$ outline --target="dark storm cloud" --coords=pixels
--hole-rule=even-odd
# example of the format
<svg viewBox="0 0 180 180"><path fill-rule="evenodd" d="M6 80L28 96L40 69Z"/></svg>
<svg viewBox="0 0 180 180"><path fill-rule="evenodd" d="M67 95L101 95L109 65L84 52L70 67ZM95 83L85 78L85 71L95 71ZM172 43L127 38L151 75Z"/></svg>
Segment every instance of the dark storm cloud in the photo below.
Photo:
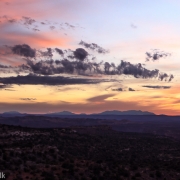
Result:
<svg viewBox="0 0 180 180"><path fill-rule="evenodd" d="M165 79L166 82L168 79L169 82L173 80L172 79L175 77L171 74L172 75L168 75L165 73L160 73L159 76L159 80L161 80L161 81Z"/></svg>
<svg viewBox="0 0 180 180"><path fill-rule="evenodd" d="M121 60L121 63L117 66L117 70L118 74L132 75L136 78L142 77L143 78L154 78L158 77L159 72L160 71L156 69L154 70L149 70L143 67L141 63L136 64L132 64L129 62L128 62Z"/></svg>
<svg viewBox="0 0 180 180"><path fill-rule="evenodd" d="M94 43L88 43L81 40L79 44L85 47L85 48L93 50L99 53L100 53L104 54L109 52L109 51L105 49Z"/></svg>
<svg viewBox="0 0 180 180"><path fill-rule="evenodd" d="M158 77L161 81L165 79L166 80L171 81L173 79L173 75L168 75L165 73L159 73L159 70L157 69L153 70L149 70L143 67L141 63L136 64L132 64L129 62L128 62L121 60L121 62L119 66L117 68L118 74L132 75L136 78L139 78L140 77L145 79L150 78L156 78Z"/></svg>
<svg viewBox="0 0 180 180"><path fill-rule="evenodd" d="M27 60L27 67L28 65L30 71L34 73L46 75L60 74L63 73L73 74L90 75L96 74L115 75L122 75L122 74L135 76L133 77L138 78L142 78L146 79L151 78L157 78L162 81L165 80L171 81L174 78L173 75L169 75L165 73L160 73L158 69L153 70L149 70L143 67L142 64L132 64L128 62L122 60L119 65L116 66L114 63L104 62L96 63L88 61L79 61L78 59L74 61L65 58L61 60L50 60L35 62L31 60ZM51 54L51 50L49 49L50 50L45 53L44 51L44 56L46 55L50 57L52 56Z"/></svg>
<svg viewBox="0 0 180 180"><path fill-rule="evenodd" d="M136 91L132 88L127 89L130 91Z"/></svg>
<svg viewBox="0 0 180 180"><path fill-rule="evenodd" d="M107 82L104 80L90 79L72 78L60 76L39 76L32 74L30 74L26 76L21 76L19 75L15 77L1 77L0 79L0 83L1 83L5 84L0 87L5 88L6 85L16 84L23 85L65 85L82 84L96 84L102 82Z"/></svg>
<svg viewBox="0 0 180 180"><path fill-rule="evenodd" d="M37 74L48 75L52 75L56 74L67 73L72 74L74 71L74 67L71 62L65 59L66 60L63 60L59 61L61 60L52 61L54 60L40 61L36 63L34 61L28 60L27 59L27 64L29 68L30 71ZM58 65L59 66L55 66L53 63L56 62L54 63Z"/></svg>
<svg viewBox="0 0 180 180"><path fill-rule="evenodd" d="M129 62L122 60L120 62L117 66L113 63L105 62L102 61L98 63L93 61L89 55L87 51L82 48L79 48L74 51L70 49L61 51L63 50L56 48L55 49L49 48L45 51L32 49L28 44L24 44L22 45L16 45L10 48L14 54L18 54L18 55L26 57L27 64L19 66L20 70L27 70L34 73L42 75L51 75L65 73L72 74L76 74L90 76L98 74L111 75L130 75L136 78L142 78L146 79L151 78L157 78L162 81L171 81L174 77L173 75L169 75L166 73L159 72L158 69L151 70L144 68L141 63L136 64L132 64ZM63 55L63 59L59 60L53 60L53 54L55 51L61 55ZM34 58L38 61L33 60L29 58ZM41 61L38 60L41 59Z"/></svg>
<svg viewBox="0 0 180 180"><path fill-rule="evenodd" d="M63 55L64 54L62 50L58 48L55 48L55 50L59 55Z"/></svg>
<svg viewBox="0 0 180 180"><path fill-rule="evenodd" d="M82 48L77 48L74 52L75 59L76 57L77 59L82 61L88 56L88 52Z"/></svg>
<svg viewBox="0 0 180 180"><path fill-rule="evenodd" d="M53 56L53 49L52 48L48 48L46 49L48 50L44 51L39 50L38 52L40 53L39 57L48 58L50 58L50 60Z"/></svg>
<svg viewBox="0 0 180 180"><path fill-rule="evenodd" d="M28 59L27 61L27 65L23 65L19 67L22 69L29 69L29 71L30 71L37 74L48 75L60 74L62 73L75 74L87 76L91 76L96 73L104 73L99 70L98 72L98 64L93 64L89 62L75 61L71 61L67 59L59 60L50 60L35 62L31 60Z"/></svg>
<svg viewBox="0 0 180 180"><path fill-rule="evenodd" d="M170 86L160 86L156 85L156 86L147 85L145 86L141 86L143 87L155 89L170 89L172 87Z"/></svg>
<svg viewBox="0 0 180 180"><path fill-rule="evenodd" d="M146 61L151 61L149 60L156 61L162 58L170 56L172 54L162 51L160 51L156 49L155 49L153 50L151 51L153 52L148 52L144 53L146 54Z"/></svg>
<svg viewBox="0 0 180 180"><path fill-rule="evenodd" d="M75 68L73 64L73 63L66 59L64 59L59 62L63 65L62 70L63 71L67 73L73 73ZM57 62L57 61L56 60L56 62Z"/></svg>
<svg viewBox="0 0 180 180"><path fill-rule="evenodd" d="M36 54L36 50L31 48L30 46L26 44L21 44L23 45L16 45L12 47L12 52L15 54L29 58L35 58Z"/></svg>
<svg viewBox="0 0 180 180"><path fill-rule="evenodd" d="M74 62L67 60L69 59L64 59L62 60L52 60L40 61L35 63L35 62L31 60L27 60L27 64L30 71L37 74L49 75L65 73L72 74L74 73L79 74L84 74L85 76L85 72L89 67L90 65L87 63L86 63L79 61L72 61ZM21 68L28 68L25 65Z"/></svg>
<svg viewBox="0 0 180 180"><path fill-rule="evenodd" d="M108 73L111 67L111 66L109 62L105 62L104 65L104 69L105 73Z"/></svg>

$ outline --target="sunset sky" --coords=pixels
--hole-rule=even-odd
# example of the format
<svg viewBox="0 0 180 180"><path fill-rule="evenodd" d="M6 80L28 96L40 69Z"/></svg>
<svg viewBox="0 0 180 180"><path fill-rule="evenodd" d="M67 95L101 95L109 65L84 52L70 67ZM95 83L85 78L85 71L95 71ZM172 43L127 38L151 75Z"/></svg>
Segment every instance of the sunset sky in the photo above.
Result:
<svg viewBox="0 0 180 180"><path fill-rule="evenodd" d="M176 0L160 0L156 1L146 0L104 0L102 1L88 0L0 0L0 92L1 96L0 107L0 113L7 111L16 111L30 113L42 113L57 112L66 110L76 113L95 113L107 110L140 110L153 112L157 114L180 115L180 32L180 1Z"/></svg>

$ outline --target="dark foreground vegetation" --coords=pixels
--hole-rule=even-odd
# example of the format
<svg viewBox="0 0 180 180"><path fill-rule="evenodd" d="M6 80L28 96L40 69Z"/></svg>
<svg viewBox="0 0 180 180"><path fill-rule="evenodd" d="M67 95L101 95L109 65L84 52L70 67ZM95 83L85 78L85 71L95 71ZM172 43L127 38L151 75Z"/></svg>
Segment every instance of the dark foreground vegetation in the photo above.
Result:
<svg viewBox="0 0 180 180"><path fill-rule="evenodd" d="M25 179L30 180L54 180L58 179L67 180L109 180L144 179L148 180L153 179L158 179L169 180L174 179L176 180L180 179L180 142L174 139L157 135L134 133L125 132L125 133L114 131L108 126L75 127L71 128L45 129L39 129L16 126L4 125L0 125L0 172L4 172L6 176L6 179L19 180Z"/></svg>

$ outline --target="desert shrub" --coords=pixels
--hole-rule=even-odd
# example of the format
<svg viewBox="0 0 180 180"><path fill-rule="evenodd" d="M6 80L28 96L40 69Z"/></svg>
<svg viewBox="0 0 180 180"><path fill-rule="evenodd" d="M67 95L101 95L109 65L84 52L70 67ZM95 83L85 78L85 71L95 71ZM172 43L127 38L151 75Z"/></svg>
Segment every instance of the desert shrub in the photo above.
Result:
<svg viewBox="0 0 180 180"><path fill-rule="evenodd" d="M141 177L141 176L140 172L136 172L138 173L135 173L136 178L137 177Z"/></svg>
<svg viewBox="0 0 180 180"><path fill-rule="evenodd" d="M156 172L156 177L161 178L162 177L162 173L158 170Z"/></svg>
<svg viewBox="0 0 180 180"><path fill-rule="evenodd" d="M54 176L53 172L49 172L43 171L41 174L42 177L44 177L44 180L55 180L55 176Z"/></svg>

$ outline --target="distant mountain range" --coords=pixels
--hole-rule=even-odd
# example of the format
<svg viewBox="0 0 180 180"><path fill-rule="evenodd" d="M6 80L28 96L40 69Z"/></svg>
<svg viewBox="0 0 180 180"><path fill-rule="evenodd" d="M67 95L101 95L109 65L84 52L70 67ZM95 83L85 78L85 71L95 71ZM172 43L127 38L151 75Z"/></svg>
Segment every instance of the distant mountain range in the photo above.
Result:
<svg viewBox="0 0 180 180"><path fill-rule="evenodd" d="M52 113L42 114L33 114L35 115L50 116L54 117L59 116L67 116L69 115L74 116L78 115L79 116L94 115L92 116L105 115L157 115L151 112L138 110L119 111L117 110L113 110L111 111L105 111L100 113L88 114L83 114L85 113L80 114L76 114L69 111L65 111ZM5 112L0 115L8 117L17 116L23 116L30 115L26 113L22 113L15 111L8 111L10 112Z"/></svg>
<svg viewBox="0 0 180 180"><path fill-rule="evenodd" d="M138 110L119 111L117 110L113 110L111 111L105 111L100 113L86 114L77 114L67 111L58 112L45 114L46 115L54 116L58 115L56 116L63 115L157 115L151 112Z"/></svg>
<svg viewBox="0 0 180 180"><path fill-rule="evenodd" d="M6 115L7 113L7 115L11 114L16 115L14 114L19 114L17 115L22 114L16 111L8 111L10 112L5 112L1 114Z"/></svg>
<svg viewBox="0 0 180 180"><path fill-rule="evenodd" d="M114 110L112 111L105 111L101 113L95 114L98 115L156 115L154 113L146 111L137 110L133 110L123 111Z"/></svg>
<svg viewBox="0 0 180 180"><path fill-rule="evenodd" d="M29 114L25 113L21 113L16 111L7 111L9 112L5 112L1 114L0 115L7 117L20 116L24 116Z"/></svg>

